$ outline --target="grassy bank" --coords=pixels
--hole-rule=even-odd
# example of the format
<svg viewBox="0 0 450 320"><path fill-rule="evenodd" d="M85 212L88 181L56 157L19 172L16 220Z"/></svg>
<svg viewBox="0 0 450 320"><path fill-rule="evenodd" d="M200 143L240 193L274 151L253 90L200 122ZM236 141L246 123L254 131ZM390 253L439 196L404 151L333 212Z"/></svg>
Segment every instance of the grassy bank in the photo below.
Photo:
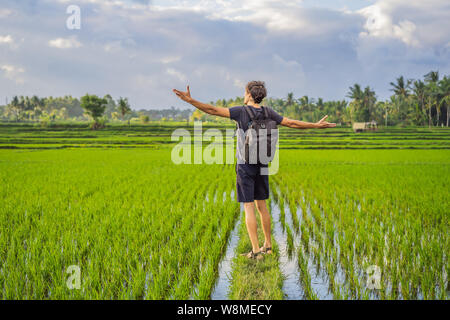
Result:
<svg viewBox="0 0 450 320"><path fill-rule="evenodd" d="M246 253L250 251L252 247L248 235L245 222L245 213L243 213L241 219L240 232L240 240L236 250L236 255L233 261L232 280L230 289L229 298L237 300L246 299L255 299L257 300L272 299L278 300L283 299L283 290L282 292L283 276L279 267L279 249L273 238L272 241L273 253L266 255L260 260L249 259L244 256L240 256L241 253ZM264 242L264 236L258 213L256 211L258 226L258 237L261 247Z"/></svg>

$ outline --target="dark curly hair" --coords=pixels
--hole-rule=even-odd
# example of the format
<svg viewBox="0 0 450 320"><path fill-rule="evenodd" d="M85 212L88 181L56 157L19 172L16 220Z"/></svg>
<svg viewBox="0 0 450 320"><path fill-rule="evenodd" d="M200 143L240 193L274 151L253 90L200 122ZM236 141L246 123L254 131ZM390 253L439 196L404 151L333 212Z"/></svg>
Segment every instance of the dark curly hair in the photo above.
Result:
<svg viewBox="0 0 450 320"><path fill-rule="evenodd" d="M246 88L252 97L255 103L259 104L266 96L267 95L267 91L265 87L265 83L262 81L251 81L247 84Z"/></svg>

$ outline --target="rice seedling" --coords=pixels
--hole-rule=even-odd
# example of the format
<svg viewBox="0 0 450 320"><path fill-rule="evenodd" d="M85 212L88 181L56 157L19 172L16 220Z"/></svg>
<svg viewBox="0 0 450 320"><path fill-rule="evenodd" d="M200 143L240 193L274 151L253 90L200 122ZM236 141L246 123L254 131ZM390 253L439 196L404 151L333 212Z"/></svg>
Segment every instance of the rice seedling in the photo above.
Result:
<svg viewBox="0 0 450 320"><path fill-rule="evenodd" d="M170 150L155 152L145 150L128 153L118 150L68 150L33 153L18 153L2 152L0 178L2 182L0 214L1 218L0 257L2 268L0 275L1 297L7 299L59 299L76 298L99 299L151 299L208 298L214 284L217 266L226 244L227 237L239 212L237 204L231 198L213 202L215 193L228 192L233 179L231 166L175 167L170 163ZM71 291L66 284L67 277L66 270L72 264L81 268L81 289ZM224 169L230 174L224 176L220 174ZM20 170L16 170L15 163L20 163ZM205 195L209 196L210 201L205 201ZM194 285L198 291L193 293Z"/></svg>
<svg viewBox="0 0 450 320"><path fill-rule="evenodd" d="M240 208L234 197L235 177L233 165L174 165L170 159L172 125L112 126L95 132L79 126L46 128L12 124L0 126L0 236L0 299L209 299L218 275L218 266L226 248L229 235L240 215ZM323 276L334 299L448 299L449 249L448 223L449 213L450 134L444 129L402 128L357 135L344 127L325 133L311 131L297 132L280 130L280 167L278 173L271 177L272 199L280 209L279 222L289 253L297 256L299 275L305 298L314 299L321 297L313 280ZM229 297L235 299L283 299L283 278L279 265L280 251L274 241L274 253L255 263L238 256L233 260ZM69 266L80 266L80 289L70 289L67 284ZM243 252L250 248L244 224L240 223L238 251Z"/></svg>
<svg viewBox="0 0 450 320"><path fill-rule="evenodd" d="M282 165L277 182L285 185L279 190L293 190L296 185L298 191L288 194L291 203L298 203L302 214L302 222L300 226L302 248L299 252L299 262L306 253L311 254L318 268L324 267L329 277L333 292L338 299L343 296L335 282L337 269L333 266L342 265L347 285L343 288L347 296L357 299L380 297L407 299L420 298L428 299L447 298L443 270L448 270L448 220L449 204L447 200L449 187L448 181L449 167L444 150L437 153L415 151L412 158L409 151L391 151L384 153L367 151L354 161L350 161L351 157L348 150L345 155L338 151L331 155L320 152L302 155L303 162L290 161L289 157L298 157L294 151L282 151L286 160ZM369 287L367 269L371 266L378 266L381 271L379 285L375 288ZM327 176L325 183L318 176ZM296 208L291 207L289 212L296 212ZM304 279L309 279L303 270ZM341 157L341 162L334 162ZM322 159L318 158L319 154L323 155Z"/></svg>

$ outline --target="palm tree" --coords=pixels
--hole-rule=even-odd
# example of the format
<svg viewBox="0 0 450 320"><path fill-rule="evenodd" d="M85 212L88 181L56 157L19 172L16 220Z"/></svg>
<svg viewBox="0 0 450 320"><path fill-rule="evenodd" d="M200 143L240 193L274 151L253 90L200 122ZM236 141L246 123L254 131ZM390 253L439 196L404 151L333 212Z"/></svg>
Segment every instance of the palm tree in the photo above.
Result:
<svg viewBox="0 0 450 320"><path fill-rule="evenodd" d="M424 77L427 84L426 89L427 101L427 105L426 103L429 113L429 125L431 128L432 120L432 115L431 111L432 107L436 105L437 103L437 84L439 80L439 72L437 71L432 71L427 74Z"/></svg>
<svg viewBox="0 0 450 320"><path fill-rule="evenodd" d="M304 112L305 114L309 113L309 121L313 121L313 115L314 99L311 98L311 99L306 95L297 100L297 101L300 105L299 112Z"/></svg>
<svg viewBox="0 0 450 320"><path fill-rule="evenodd" d="M420 80L416 80L418 81L414 81L412 91L413 89L414 94L419 106L419 108L422 114L424 113L426 117L426 113L425 99L426 91L426 87L424 82ZM418 116L416 120L419 120Z"/></svg>
<svg viewBox="0 0 450 320"><path fill-rule="evenodd" d="M291 92L289 93L288 93L286 101L286 106L289 106L293 104L294 102L293 93Z"/></svg>
<svg viewBox="0 0 450 320"><path fill-rule="evenodd" d="M359 84L355 83L353 87L349 87L349 91L346 96L354 101L351 101L349 105L350 109L350 120L352 123L355 119L354 115L359 113L362 106L362 103L364 94Z"/></svg>
<svg viewBox="0 0 450 320"><path fill-rule="evenodd" d="M439 104L440 107L445 105L446 109L446 124L447 128L449 125L449 121L450 115L449 111L450 99L450 80L447 76L443 76L445 77L440 81L439 82L439 87L438 87L440 99Z"/></svg>
<svg viewBox="0 0 450 320"><path fill-rule="evenodd" d="M325 107L323 99L319 97L317 100L315 107L315 111L313 114L313 122L316 121L317 118L321 116L319 115L323 113L325 114L329 114L326 112L324 112L324 107Z"/></svg>
<svg viewBox="0 0 450 320"><path fill-rule="evenodd" d="M409 94L409 91L412 80L408 80L407 79L406 84L403 76L400 76L400 77L396 79L396 83L390 82L390 84L393 88L390 90L393 91L395 95L405 98L407 98Z"/></svg>
<svg viewBox="0 0 450 320"><path fill-rule="evenodd" d="M302 111L307 111L309 108L309 97L305 95L306 96L301 97L298 101L301 106Z"/></svg>
<svg viewBox="0 0 450 320"><path fill-rule="evenodd" d="M35 118L36 118L41 114L42 110L42 105L43 100L38 97L39 96L33 95L30 100L30 107L33 112L32 114L34 119Z"/></svg>
<svg viewBox="0 0 450 320"><path fill-rule="evenodd" d="M324 106L324 102L322 97L321 99L320 96L317 100L317 101L316 105L319 110L322 110Z"/></svg>
<svg viewBox="0 0 450 320"><path fill-rule="evenodd" d="M429 73L424 76L426 82L432 82L437 83L439 80L439 72L437 71L430 71Z"/></svg>
<svg viewBox="0 0 450 320"><path fill-rule="evenodd" d="M373 91L368 85L364 90L364 100L363 98L364 103L363 104L366 111L366 117L367 121L373 120L374 106L376 102L376 96L375 91Z"/></svg>
<svg viewBox="0 0 450 320"><path fill-rule="evenodd" d="M117 108L122 117L122 120L124 120L124 116L128 113L131 112L131 109L127 98L124 98L120 97L117 103Z"/></svg>
<svg viewBox="0 0 450 320"><path fill-rule="evenodd" d="M363 98L363 91L361 90L361 86L358 84L354 84L354 86L353 87L349 87L349 91L346 96L354 100L361 101Z"/></svg>
<svg viewBox="0 0 450 320"><path fill-rule="evenodd" d="M373 118L373 111L376 100L376 96L375 93L369 86L365 87L364 92L359 84L354 84L354 86L349 88L349 91L346 96L352 99L351 106L358 119L364 121L369 121L372 116Z"/></svg>
<svg viewBox="0 0 450 320"><path fill-rule="evenodd" d="M388 113L389 105L388 103L383 101L378 101L376 107L380 112L385 112L385 125L387 128L388 122ZM381 118L382 120L382 114L380 114Z"/></svg>
<svg viewBox="0 0 450 320"><path fill-rule="evenodd" d="M8 107L8 109L11 113L12 114L16 117L16 121L19 121L20 109L19 99L18 96L14 96L10 103Z"/></svg>

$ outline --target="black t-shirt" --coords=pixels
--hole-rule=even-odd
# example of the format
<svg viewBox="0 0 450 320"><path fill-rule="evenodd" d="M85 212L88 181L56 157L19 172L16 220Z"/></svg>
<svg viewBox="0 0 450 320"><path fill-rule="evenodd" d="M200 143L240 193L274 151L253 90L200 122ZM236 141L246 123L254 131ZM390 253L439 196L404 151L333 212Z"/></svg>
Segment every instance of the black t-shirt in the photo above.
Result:
<svg viewBox="0 0 450 320"><path fill-rule="evenodd" d="M236 106L229 109L230 113L230 119L235 120L238 124L239 128L245 132L248 128L250 118L247 112L243 106ZM244 148L243 147L245 138L242 132L241 133L238 129L236 150L237 164L238 164L246 168L249 166L259 166L256 164L245 164L244 156L243 152ZM267 109L270 119L274 120L278 126L282 121L284 117L280 115L272 109L268 107L263 107ZM251 106L247 106L255 112L255 118L259 119L263 119L263 108L258 108ZM267 166L266 164L262 166Z"/></svg>
<svg viewBox="0 0 450 320"><path fill-rule="evenodd" d="M248 129L248 125L250 121L250 118L248 114L245 110L243 106L236 106L229 109L230 115L230 119L237 121L240 128L245 131ZM267 109L270 119L274 120L278 125L283 121L283 116L279 115L276 111L268 107L263 107ZM251 106L247 106L255 112L256 118L262 118L261 112L263 112L262 108L258 108Z"/></svg>

